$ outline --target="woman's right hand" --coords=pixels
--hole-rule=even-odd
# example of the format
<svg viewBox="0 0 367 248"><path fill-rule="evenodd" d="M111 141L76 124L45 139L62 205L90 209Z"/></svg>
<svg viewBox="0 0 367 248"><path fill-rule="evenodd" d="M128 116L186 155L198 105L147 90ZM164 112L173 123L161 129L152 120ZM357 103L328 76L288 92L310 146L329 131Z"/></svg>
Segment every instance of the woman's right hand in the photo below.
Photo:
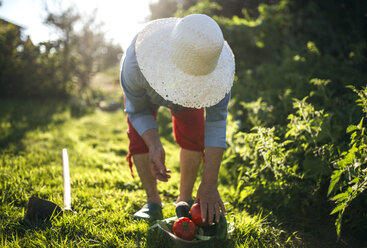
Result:
<svg viewBox="0 0 367 248"><path fill-rule="evenodd" d="M153 174L156 178L157 179L161 181L167 182L170 177L171 177L168 173L172 172L170 170L166 168L165 163L165 152L163 147L160 141L157 129L150 129L143 134L142 137L149 149L149 159L150 167L152 170Z"/></svg>
<svg viewBox="0 0 367 248"><path fill-rule="evenodd" d="M162 145L159 146L159 145L149 149L149 154L150 166L152 170L153 174L156 178L157 179L161 181L167 182L170 177L171 177L168 173L172 172L170 170L166 168L165 163L165 153L164 149Z"/></svg>

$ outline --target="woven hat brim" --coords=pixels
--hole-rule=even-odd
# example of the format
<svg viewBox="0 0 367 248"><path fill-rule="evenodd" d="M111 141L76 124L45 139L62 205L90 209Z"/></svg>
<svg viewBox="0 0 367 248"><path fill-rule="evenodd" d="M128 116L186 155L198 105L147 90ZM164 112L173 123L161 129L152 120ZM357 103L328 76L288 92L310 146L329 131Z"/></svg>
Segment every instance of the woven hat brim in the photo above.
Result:
<svg viewBox="0 0 367 248"><path fill-rule="evenodd" d="M170 36L175 24L181 19L177 18L166 18L154 21L148 24L138 35L135 46L136 55L139 67L142 73L152 88L166 100L185 107L194 108L210 107L216 104L225 97L232 87L235 73L235 65L234 56L227 42L225 42L216 67L210 74L200 76L190 75L180 70L170 59L168 46Z"/></svg>

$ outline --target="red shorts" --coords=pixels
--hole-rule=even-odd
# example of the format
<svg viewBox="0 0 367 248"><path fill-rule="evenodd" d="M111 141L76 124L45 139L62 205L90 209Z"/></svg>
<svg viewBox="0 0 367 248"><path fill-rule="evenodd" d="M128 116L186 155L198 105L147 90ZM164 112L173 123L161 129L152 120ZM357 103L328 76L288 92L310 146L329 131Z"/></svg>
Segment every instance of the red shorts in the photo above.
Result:
<svg viewBox="0 0 367 248"><path fill-rule="evenodd" d="M204 116L204 109L186 108L185 109L175 114L171 111L172 118L173 130L175 140L180 147L189 150L204 152L205 123ZM128 128L127 132L129 140L129 153L127 159L132 173L132 166L131 155L147 153L149 152L148 148L143 140L132 125L127 115ZM155 119L157 115L156 112L152 112Z"/></svg>

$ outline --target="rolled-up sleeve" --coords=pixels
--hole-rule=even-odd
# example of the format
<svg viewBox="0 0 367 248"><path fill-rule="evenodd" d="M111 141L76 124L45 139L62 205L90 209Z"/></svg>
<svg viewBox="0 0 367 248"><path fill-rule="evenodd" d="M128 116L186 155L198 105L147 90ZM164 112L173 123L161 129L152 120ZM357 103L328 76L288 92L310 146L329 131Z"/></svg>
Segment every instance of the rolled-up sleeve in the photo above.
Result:
<svg viewBox="0 0 367 248"><path fill-rule="evenodd" d="M226 142L226 122L228 110L228 104L231 96L228 92L225 97L217 104L213 106L206 108L205 132L205 147L216 147L225 148L227 147Z"/></svg>
<svg viewBox="0 0 367 248"><path fill-rule="evenodd" d="M133 126L139 134L140 136L147 131L154 128L159 128L152 114L148 101L148 97L145 89L141 86L145 83L141 80L146 80L135 68L137 65L124 64L120 74L120 82L124 93L125 107L125 111L128 115L130 121Z"/></svg>

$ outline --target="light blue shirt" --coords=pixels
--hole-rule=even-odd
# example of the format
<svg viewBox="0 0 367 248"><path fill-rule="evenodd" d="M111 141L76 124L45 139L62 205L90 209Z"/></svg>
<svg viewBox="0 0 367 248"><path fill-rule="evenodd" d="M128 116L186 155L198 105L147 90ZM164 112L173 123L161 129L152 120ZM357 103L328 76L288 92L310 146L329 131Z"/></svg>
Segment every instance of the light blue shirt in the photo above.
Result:
<svg viewBox="0 0 367 248"><path fill-rule="evenodd" d="M159 128L150 110L157 111L160 106L164 106L169 108L175 113L177 113L185 108L185 107L178 105L164 99L151 87L141 72L136 59L135 50L136 36L127 50L123 62L120 75L120 80L122 88L124 92L125 100L125 112L127 113L131 123L140 135L149 130L155 128ZM226 148L226 121L228 109L228 105L230 98L230 93L228 93L220 102L213 106L206 108L205 129L205 147L217 147Z"/></svg>

